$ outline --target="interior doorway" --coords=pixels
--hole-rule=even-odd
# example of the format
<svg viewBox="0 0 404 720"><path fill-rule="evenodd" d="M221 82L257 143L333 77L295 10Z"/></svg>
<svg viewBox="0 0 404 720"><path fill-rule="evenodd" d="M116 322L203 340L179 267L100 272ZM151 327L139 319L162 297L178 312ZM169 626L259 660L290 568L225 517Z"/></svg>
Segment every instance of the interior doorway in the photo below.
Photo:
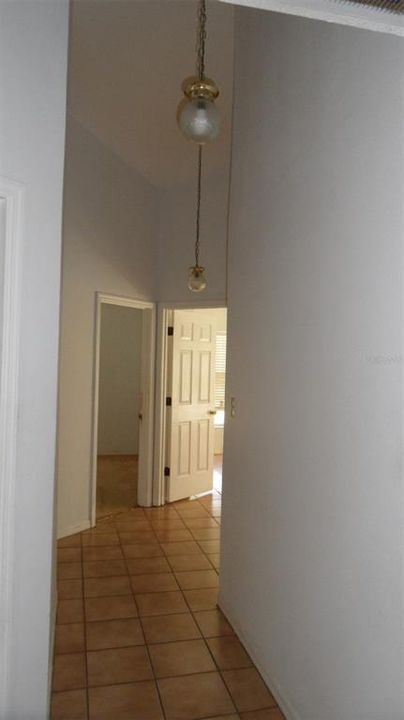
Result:
<svg viewBox="0 0 404 720"><path fill-rule="evenodd" d="M126 298L98 294L97 301L93 435L92 500L92 526L99 520L128 510L134 506L150 504L152 464L153 426L154 348L154 308L152 304Z"/></svg>
<svg viewBox="0 0 404 720"><path fill-rule="evenodd" d="M214 492L222 493L223 444L225 415L225 392L227 313L225 308L206 308L176 308L164 309L160 325L162 344L162 381L158 393L160 412L160 422L157 427L155 489L160 488L162 502L173 502Z"/></svg>

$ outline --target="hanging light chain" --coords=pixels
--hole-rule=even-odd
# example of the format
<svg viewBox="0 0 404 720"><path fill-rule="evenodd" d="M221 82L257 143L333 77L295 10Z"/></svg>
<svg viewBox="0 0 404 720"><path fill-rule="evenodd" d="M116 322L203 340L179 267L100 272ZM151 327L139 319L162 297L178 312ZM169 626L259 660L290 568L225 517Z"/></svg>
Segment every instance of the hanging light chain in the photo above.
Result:
<svg viewBox="0 0 404 720"><path fill-rule="evenodd" d="M202 170L202 145L198 145L198 168L197 191L197 201L196 224L196 231L195 254L195 264L198 268L199 264L200 240L200 225L201 203L201 192Z"/></svg>
<svg viewBox="0 0 404 720"><path fill-rule="evenodd" d="M199 0L198 7L198 25L197 48L197 75L200 80L205 80L205 50L207 34L206 29L207 14L206 13L206 0Z"/></svg>

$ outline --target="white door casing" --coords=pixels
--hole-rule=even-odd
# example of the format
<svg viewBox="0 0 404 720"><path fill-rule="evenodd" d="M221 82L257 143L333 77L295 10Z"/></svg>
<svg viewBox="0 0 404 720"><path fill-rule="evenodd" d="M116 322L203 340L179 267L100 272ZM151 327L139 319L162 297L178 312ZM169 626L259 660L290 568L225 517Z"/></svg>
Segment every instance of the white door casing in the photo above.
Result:
<svg viewBox="0 0 404 720"><path fill-rule="evenodd" d="M213 485L214 427L214 382L216 325L214 317L210 314L199 311L175 310L173 323L171 383L171 411L168 407L167 438L167 460L170 473L167 479L166 499L170 502L197 494L210 491Z"/></svg>
<svg viewBox="0 0 404 720"><path fill-rule="evenodd" d="M97 454L98 440L99 375L100 357L101 314L102 304L109 304L143 310L142 335L141 380L142 396L142 406L141 411L143 418L140 424L139 439L138 503L143 506L148 506L152 505L153 472L154 399L155 335L155 304L148 302L126 297L98 292L96 296L94 371L93 400L92 449L91 474L91 509L90 525L95 527L96 521Z"/></svg>
<svg viewBox="0 0 404 720"><path fill-rule="evenodd" d="M18 405L19 400L18 383L19 361L20 303L21 279L21 239L23 223L23 211L24 189L22 185L6 178L0 177L0 717L4 717L7 705L8 671L12 617L12 605L14 530L17 439Z"/></svg>

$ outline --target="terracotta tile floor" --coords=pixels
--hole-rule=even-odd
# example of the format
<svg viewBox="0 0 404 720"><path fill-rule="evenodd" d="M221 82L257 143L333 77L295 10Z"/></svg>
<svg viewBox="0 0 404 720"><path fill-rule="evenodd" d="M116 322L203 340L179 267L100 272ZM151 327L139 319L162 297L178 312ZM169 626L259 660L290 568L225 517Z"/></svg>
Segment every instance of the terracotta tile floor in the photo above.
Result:
<svg viewBox="0 0 404 720"><path fill-rule="evenodd" d="M137 504L138 460L138 456L134 455L99 455L97 459L97 487L96 510L97 519L116 513L123 512Z"/></svg>
<svg viewBox="0 0 404 720"><path fill-rule="evenodd" d="M95 529L58 541L58 603L51 720L251 720L282 720L283 716L243 647L217 605L221 495L214 491L211 495L158 508L136 508L100 521Z"/></svg>

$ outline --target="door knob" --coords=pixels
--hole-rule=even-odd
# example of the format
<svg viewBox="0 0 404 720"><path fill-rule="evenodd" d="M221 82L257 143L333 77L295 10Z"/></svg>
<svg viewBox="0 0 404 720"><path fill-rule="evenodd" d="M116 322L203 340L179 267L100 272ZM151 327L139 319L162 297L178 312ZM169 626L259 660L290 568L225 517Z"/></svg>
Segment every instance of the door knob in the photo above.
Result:
<svg viewBox="0 0 404 720"><path fill-rule="evenodd" d="M215 410L210 410L209 409L208 414L213 416L217 414L217 411Z"/></svg>
<svg viewBox="0 0 404 720"><path fill-rule="evenodd" d="M141 413L138 414L138 418L141 422L143 419L143 414Z"/></svg>

